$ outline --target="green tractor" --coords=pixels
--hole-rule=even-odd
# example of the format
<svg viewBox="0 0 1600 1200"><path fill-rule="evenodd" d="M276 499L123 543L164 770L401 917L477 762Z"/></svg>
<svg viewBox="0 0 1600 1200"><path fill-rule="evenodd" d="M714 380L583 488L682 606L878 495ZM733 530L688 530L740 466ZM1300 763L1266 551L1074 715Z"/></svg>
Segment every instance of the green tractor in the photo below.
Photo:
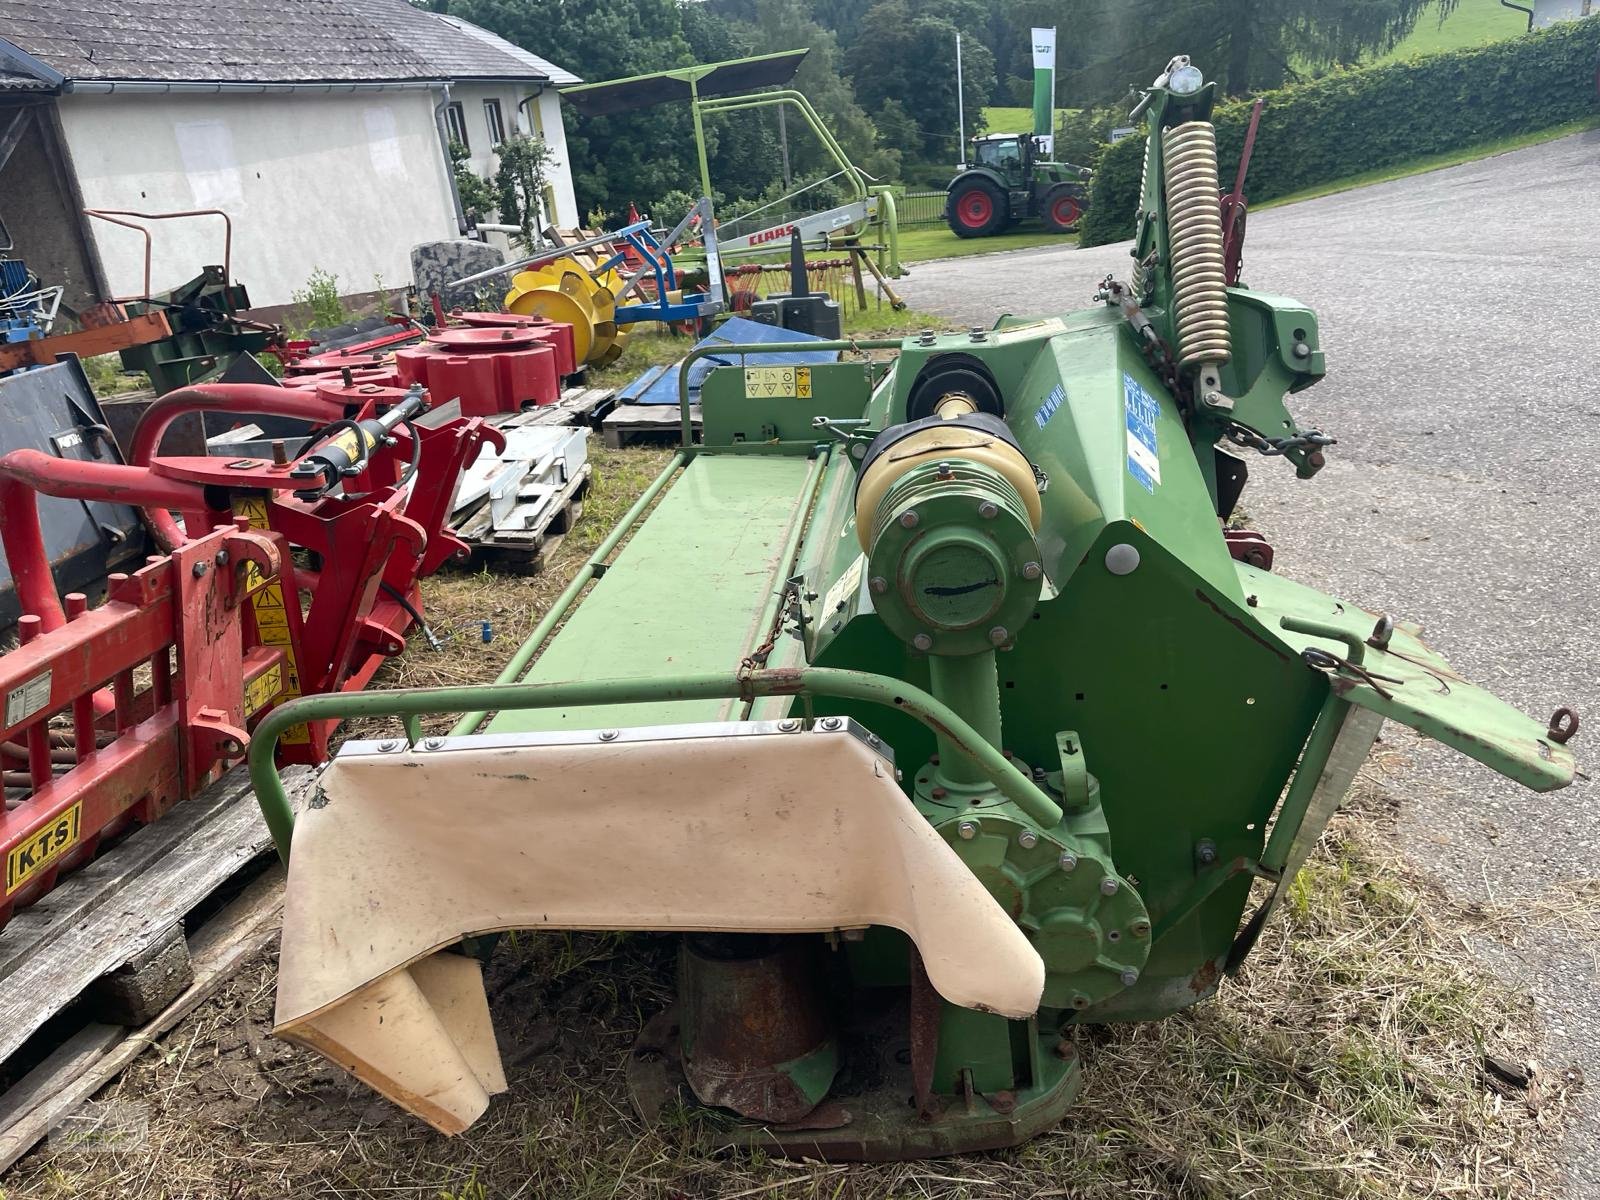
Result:
<svg viewBox="0 0 1600 1200"><path fill-rule="evenodd" d="M952 182L947 190L946 217L949 228L960 238L993 236L1019 220L1038 219L1050 232L1066 232L1075 228L1088 204L1089 169L1069 163L1049 161L1040 156L1040 145L1035 134L992 134L971 139L971 162Z"/></svg>

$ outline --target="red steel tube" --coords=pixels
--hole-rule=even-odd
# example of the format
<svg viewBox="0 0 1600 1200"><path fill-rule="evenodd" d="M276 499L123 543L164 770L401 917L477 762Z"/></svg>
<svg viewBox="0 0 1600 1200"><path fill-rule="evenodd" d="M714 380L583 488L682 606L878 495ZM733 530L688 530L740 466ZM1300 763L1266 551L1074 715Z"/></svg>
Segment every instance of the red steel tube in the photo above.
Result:
<svg viewBox="0 0 1600 1200"><path fill-rule="evenodd" d="M128 457L133 467L146 467L153 460L170 425L184 415L209 411L261 413L325 423L343 418L345 411L343 404L331 403L310 390L262 384L218 383L179 388L155 401L145 412L134 429ZM147 505L144 514L161 548L168 553L187 540L170 514L161 508Z"/></svg>
<svg viewBox="0 0 1600 1200"><path fill-rule="evenodd" d="M67 621L52 576L37 507L38 493L63 498L205 511L204 489L198 485L155 477L142 468L118 464L60 459L32 449L16 449L0 458L0 510L6 517L0 524L0 538L15 584L21 611L39 615L44 633L60 627Z"/></svg>

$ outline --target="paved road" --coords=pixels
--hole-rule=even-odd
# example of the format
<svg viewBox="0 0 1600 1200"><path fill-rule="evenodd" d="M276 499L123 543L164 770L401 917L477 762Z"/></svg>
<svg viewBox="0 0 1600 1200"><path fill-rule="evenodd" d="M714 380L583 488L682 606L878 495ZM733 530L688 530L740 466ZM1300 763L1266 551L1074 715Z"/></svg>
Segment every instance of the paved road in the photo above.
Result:
<svg viewBox="0 0 1600 1200"><path fill-rule="evenodd" d="M1460 670L1539 718L1568 703L1593 723L1574 743L1581 763L1600 776L1600 462L1600 205L1600 130L1502 156L1252 215L1244 279L1258 289L1297 297L1318 312L1330 375L1293 404L1299 420L1339 437L1326 469L1310 483L1255 460L1244 507L1277 548L1279 572L1424 626L1430 642ZM1582 782L1554 795L1536 796L1449 751L1419 747L1402 793L1406 850L1457 895L1515 903L1566 881L1600 878L1600 787ZM1534 994L1550 1031L1550 1066L1579 1063L1590 1082L1568 1140L1570 1197L1600 1200L1600 976L1596 949L1535 932L1518 952L1482 947L1497 969ZM1049 248L916 266L902 290L913 307L985 325L998 311L1053 312L1082 306L1107 270L1127 279L1127 246L1082 250Z"/></svg>

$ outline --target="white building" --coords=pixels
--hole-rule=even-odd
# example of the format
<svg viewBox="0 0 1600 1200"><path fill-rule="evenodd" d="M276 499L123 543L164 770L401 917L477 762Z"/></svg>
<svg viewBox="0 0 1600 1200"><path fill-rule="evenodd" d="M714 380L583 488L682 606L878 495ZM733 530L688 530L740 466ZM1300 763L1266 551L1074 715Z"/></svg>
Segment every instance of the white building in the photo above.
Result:
<svg viewBox="0 0 1600 1200"><path fill-rule="evenodd" d="M151 213L220 208L232 221L232 272L258 307L286 304L315 268L334 273L346 295L400 286L409 279L409 250L415 243L459 236L465 229L446 149L450 137L467 145L476 171L492 178L495 146L512 131L543 135L554 157L544 198L548 217L564 227L579 224L557 89L577 77L468 22L415 8L404 0L232 0L228 5L185 0L0 0L0 215L20 256L45 283L65 283L71 306L144 292L145 244L140 232L82 215L83 208ZM223 257L222 221L197 217L153 222L151 288L160 292Z"/></svg>

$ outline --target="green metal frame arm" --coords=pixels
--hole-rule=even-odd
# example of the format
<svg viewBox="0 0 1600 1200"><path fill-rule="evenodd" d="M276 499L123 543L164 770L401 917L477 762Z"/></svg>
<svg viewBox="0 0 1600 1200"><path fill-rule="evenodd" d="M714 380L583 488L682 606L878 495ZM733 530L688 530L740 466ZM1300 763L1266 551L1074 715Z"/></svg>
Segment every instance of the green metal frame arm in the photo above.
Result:
<svg viewBox="0 0 1600 1200"><path fill-rule="evenodd" d="M904 339L880 339L813 341L790 343L741 344L709 345L693 349L681 360L678 381L678 399L681 417L681 453L695 453L690 407L690 366L702 358L759 353L764 354L799 353L817 351L859 351L875 349L900 349Z"/></svg>
<svg viewBox="0 0 1600 1200"><path fill-rule="evenodd" d="M703 99L695 98L696 113L724 113L783 104L791 105L799 110L804 119L843 172L849 177L858 199L865 199L868 194L864 173L854 165L841 145L833 136L804 95L790 88L751 96Z"/></svg>
<svg viewBox="0 0 1600 1200"><path fill-rule="evenodd" d="M544 708L770 696L823 697L881 705L913 717L974 762L991 784L1046 829L1057 827L1063 818L1061 808L955 712L926 692L884 675L829 668L794 668L734 674L704 674L654 679L619 679L530 684L503 684L330 694L298 698L269 712L253 734L248 756L251 781L268 828L282 860L288 862L295 818L274 760L277 741L287 729L305 722L363 717L415 717L455 712L475 707L496 711L523 708ZM414 721L407 726L407 738L415 736Z"/></svg>
<svg viewBox="0 0 1600 1200"><path fill-rule="evenodd" d="M886 251L879 251L879 267L892 277L898 278L904 273L899 256L897 203L891 189L887 187L873 189L879 200L881 221L885 234Z"/></svg>

